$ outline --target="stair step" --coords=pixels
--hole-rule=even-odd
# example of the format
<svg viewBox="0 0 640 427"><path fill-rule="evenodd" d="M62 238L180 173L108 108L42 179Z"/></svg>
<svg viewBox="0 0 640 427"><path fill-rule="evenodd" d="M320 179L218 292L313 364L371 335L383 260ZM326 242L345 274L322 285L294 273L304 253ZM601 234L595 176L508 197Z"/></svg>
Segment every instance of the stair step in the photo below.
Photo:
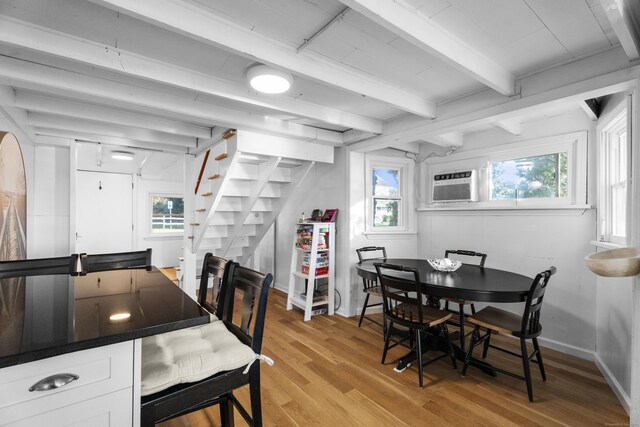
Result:
<svg viewBox="0 0 640 427"><path fill-rule="evenodd" d="M220 178L221 175L219 174L214 174L210 176L207 178L210 180L212 180Z"/></svg>
<svg viewBox="0 0 640 427"><path fill-rule="evenodd" d="M228 157L228 154L226 153L222 153L220 154L214 158L214 160L219 161L224 159Z"/></svg>
<svg viewBox="0 0 640 427"><path fill-rule="evenodd" d="M206 212L206 209L204 208L200 208L196 209L196 212L200 213L205 212Z"/></svg>
<svg viewBox="0 0 640 427"><path fill-rule="evenodd" d="M214 193L210 192L205 192L201 194L201 196L206 197L208 197L212 195Z"/></svg>

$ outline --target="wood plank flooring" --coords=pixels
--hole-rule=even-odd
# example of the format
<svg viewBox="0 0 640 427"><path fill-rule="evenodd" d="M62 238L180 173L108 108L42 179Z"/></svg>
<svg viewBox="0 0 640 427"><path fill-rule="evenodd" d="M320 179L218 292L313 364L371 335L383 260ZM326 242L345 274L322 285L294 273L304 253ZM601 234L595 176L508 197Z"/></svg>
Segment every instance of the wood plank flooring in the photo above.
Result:
<svg viewBox="0 0 640 427"><path fill-rule="evenodd" d="M568 426L629 425L629 418L594 363L542 348L548 381L543 382L536 367L532 366L534 382L534 403L528 402L525 382L503 375L491 378L471 366L464 379L452 368L450 360L445 358L426 366L425 389L419 389L416 368L412 367L401 373L393 372L393 360L404 353L406 349L398 348L390 351L385 365L380 364L383 341L380 326L364 321L360 329L357 325L357 317L347 319L340 316L318 316L304 323L301 310L286 311L286 294L272 289L269 298L263 353L274 359L275 366L262 365L262 400L264 424L268 426L463 426L467 425L508 426ZM161 424L166 427L200 427L220 425L218 408L214 406ZM521 374L520 360L490 349L488 361ZM516 341L498 336L491 340L517 351ZM250 408L247 387L235 393L246 407ZM237 427L247 425L236 411L235 419Z"/></svg>

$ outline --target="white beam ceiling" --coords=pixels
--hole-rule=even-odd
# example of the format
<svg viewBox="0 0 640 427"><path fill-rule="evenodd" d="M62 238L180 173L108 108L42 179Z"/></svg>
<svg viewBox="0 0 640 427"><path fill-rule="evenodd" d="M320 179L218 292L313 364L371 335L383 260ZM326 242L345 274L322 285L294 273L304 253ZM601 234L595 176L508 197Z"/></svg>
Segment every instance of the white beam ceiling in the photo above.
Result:
<svg viewBox="0 0 640 427"><path fill-rule="evenodd" d="M157 142L161 144L169 144L182 146L190 148L195 148L197 144L196 138L187 136L168 134L168 133L135 127L111 124L98 121L81 119L36 112L28 112L28 121L31 126L43 128L66 130L76 130L82 132L117 137L124 137L136 140L150 142Z"/></svg>
<svg viewBox="0 0 640 427"><path fill-rule="evenodd" d="M522 128L521 121L517 118L513 118L509 119L504 119L496 122L496 125L506 131L516 136L521 134Z"/></svg>
<svg viewBox="0 0 640 427"><path fill-rule="evenodd" d="M344 142L341 133L298 124L267 117L257 116L246 112L224 108L211 103L199 101L148 89L129 85L48 66L0 56L0 82L19 88L35 89L41 91L53 90L71 95L87 95L113 101L134 109L138 106L188 116L209 122L216 126L245 129L336 145L340 145Z"/></svg>
<svg viewBox="0 0 640 427"><path fill-rule="evenodd" d="M133 2L126 0L91 0L94 2L195 39L227 48L237 53L264 63L284 68L296 74L308 77L327 84L382 101L402 110L426 117L436 117L435 104L412 91L399 88L393 84L347 66L328 60L322 56L306 51L296 53L297 46L280 43L229 21L226 17L215 15L193 2L164 0L140 0Z"/></svg>
<svg viewBox="0 0 640 427"><path fill-rule="evenodd" d="M640 58L640 24L637 19L640 15L640 2L637 0L600 0L603 8L616 35L629 59L634 60Z"/></svg>
<svg viewBox="0 0 640 427"><path fill-rule="evenodd" d="M510 72L495 61L435 23L427 16L400 0L389 1L369 0L339 0L343 3L420 48L437 57L504 95L513 95L515 88L515 78Z"/></svg>
<svg viewBox="0 0 640 427"><path fill-rule="evenodd" d="M33 112L40 112L81 119L97 120L118 125L138 127L172 134L204 138L210 138L212 134L212 129L207 127L195 125L168 119L132 112L127 112L117 109L104 107L68 100L41 95L22 90L17 90L14 97L13 106Z"/></svg>
<svg viewBox="0 0 640 427"><path fill-rule="evenodd" d="M276 110L332 124L379 134L382 130L382 122L366 117L282 96L250 95L245 87L205 74L101 44L21 21L0 16L0 42L10 45L25 48L82 62L132 76L203 93Z"/></svg>
<svg viewBox="0 0 640 427"><path fill-rule="evenodd" d="M353 151L371 151L400 143L429 140L431 142L438 142L433 137L441 134L479 125L506 121L537 112L542 108L551 108L561 104L578 103L585 99L596 98L618 92L629 90L634 87L636 77L640 71L640 66L630 67L583 80L578 71L585 65L579 61L560 67L564 70L563 75L573 76L574 82L561 87L556 87L556 76L559 70L551 69L532 78L531 87L536 87L536 92L530 95L506 101L502 98L492 99L485 94L476 94L480 101L469 97L447 104L447 108L435 120L409 123L405 119L387 123L383 135L349 145ZM541 86L542 81L550 88L546 90ZM591 57L584 60L589 61L599 59ZM523 88L522 93L530 93ZM545 73L549 78L543 78Z"/></svg>

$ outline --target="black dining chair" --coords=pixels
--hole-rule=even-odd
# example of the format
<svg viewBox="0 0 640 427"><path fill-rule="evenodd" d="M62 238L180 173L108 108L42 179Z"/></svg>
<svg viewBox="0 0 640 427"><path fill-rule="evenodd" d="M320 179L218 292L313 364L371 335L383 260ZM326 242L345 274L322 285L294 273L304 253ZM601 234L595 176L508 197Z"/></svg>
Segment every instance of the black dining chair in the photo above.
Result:
<svg viewBox="0 0 640 427"><path fill-rule="evenodd" d="M18 260L0 261L0 278L8 277L25 276L45 275L54 274L68 274L75 276L82 272L82 267L79 254L73 254L69 256L48 258Z"/></svg>
<svg viewBox="0 0 640 427"><path fill-rule="evenodd" d="M152 267L152 249L150 248L143 251L113 253L97 254L81 254L83 268L83 272L87 273L101 271L115 270L131 268L145 268L150 271Z"/></svg>
<svg viewBox="0 0 640 427"><path fill-rule="evenodd" d="M206 253L204 258L198 294L198 303L205 309L219 318L222 313L222 310L220 297L222 293L222 285L225 280L225 274L230 269L233 262L229 260L216 256L211 253ZM212 285L210 294L209 291L209 284L210 280Z"/></svg>
<svg viewBox="0 0 640 427"><path fill-rule="evenodd" d="M362 276L363 284L363 290L366 295L358 325L360 327L365 317L370 321L383 327L383 330L386 329L386 322L379 322L374 319L365 316L366 308L370 307L381 306L383 302L368 304L371 295L382 298L382 294L381 289L377 281L374 277ZM386 260L387 256L385 247L368 246L356 249L357 254L360 262L370 259Z"/></svg>
<svg viewBox="0 0 640 427"><path fill-rule="evenodd" d="M452 319L448 322L460 328L460 345L462 350L465 351L465 341L466 337L465 330L465 316L464 307L469 304L472 314L476 313L474 302L467 300L449 297L442 297L441 299L445 301L445 310L446 310L458 315L457 322ZM486 260L487 255L483 253L466 250L445 250L445 258L450 258L450 255L459 255L454 258L459 259L460 254L465 261L469 257L475 257L480 259L477 265L481 268L483 268ZM449 303L456 304L459 306L457 312L449 308Z"/></svg>
<svg viewBox="0 0 640 427"><path fill-rule="evenodd" d="M458 369L453 348L447 327L446 322L453 315L440 309L424 305L423 295L419 273L417 269L397 265L381 263L375 263L378 279L382 289L384 314L389 324L385 339L382 357L382 364L384 364L388 350L399 344L389 345L391 333L395 323L407 328L416 335L413 340L418 362L419 384L423 387L423 374L424 366L446 356L446 353L427 362L423 362L422 341L422 335L431 334L430 328L438 327L447 341L449 353L454 369Z"/></svg>
<svg viewBox="0 0 640 427"><path fill-rule="evenodd" d="M472 355L475 346L484 344L482 358L486 357L489 348L494 348L508 354L521 358L523 363L524 377L506 370L493 368L498 372L526 381L529 401L533 402L533 394L531 374L529 365L532 360L538 364L543 381L546 381L546 377L541 353L537 338L542 333L542 326L540 322L540 315L544 296L547 285L551 276L557 272L553 266L535 276L527 297L523 314L519 315L490 306L484 308L477 313L467 318L468 322L475 325L471 340L462 371L462 377L466 374ZM491 344L492 333L505 333L520 339L521 354ZM534 350L529 356L526 343L528 339L532 340ZM480 336L480 328L486 328L486 335Z"/></svg>
<svg viewBox="0 0 640 427"><path fill-rule="evenodd" d="M224 427L234 425L233 412L234 406L250 426L262 426L260 379L260 359L271 360L260 355L262 343L268 293L273 275L260 273L241 266L231 261L225 264L217 309L218 316L222 320L212 322L207 325L186 330L187 334L202 330L209 343L193 353L189 366L204 364L201 360L207 360L207 353L217 347L220 352L226 351L230 345L242 347L245 360L238 362L221 356L211 358L215 363L210 367L214 373L204 378L177 378L172 386L147 395L143 392L147 375L154 375L158 368L150 358L145 357L145 349L151 345L153 340L169 342L172 334L179 334L183 331L176 331L158 336L143 339L142 352L142 375L143 393L141 407L141 426L148 426L216 404L220 405L221 422ZM251 414L243 407L234 395L233 391L248 384L251 404ZM184 342L178 339L172 342L179 348L163 347L160 359L166 359L167 354L185 353ZM216 276L220 273L219 265L209 257L202 269ZM223 369L220 363L235 367ZM241 307L235 308L235 302L241 302ZM145 345L145 340L150 341L149 345ZM250 359L245 359L247 351Z"/></svg>

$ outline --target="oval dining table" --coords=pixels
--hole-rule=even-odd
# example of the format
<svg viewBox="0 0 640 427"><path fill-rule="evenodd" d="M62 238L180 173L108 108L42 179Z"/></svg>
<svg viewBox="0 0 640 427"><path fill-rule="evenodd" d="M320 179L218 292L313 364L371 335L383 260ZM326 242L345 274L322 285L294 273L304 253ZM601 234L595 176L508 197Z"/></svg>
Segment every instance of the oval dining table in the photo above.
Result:
<svg viewBox="0 0 640 427"><path fill-rule="evenodd" d="M423 292L427 295L429 305L440 307L439 298L446 297L477 302L494 303L516 303L525 301L534 279L517 273L491 268L468 264L464 264L454 272L443 272L435 270L426 259L398 258L381 259L363 260L355 265L359 276L373 280L377 280L377 275L374 263L380 262L414 268L418 269ZM401 371L405 369L417 358L413 351L397 360L396 370ZM425 341L423 348L436 350L447 351L444 339ZM483 361L473 358L471 364L491 375L495 375L495 371L491 365ZM464 360L465 351L457 345L453 344L457 359ZM407 277L413 280L413 275ZM406 274L399 271L399 275Z"/></svg>

